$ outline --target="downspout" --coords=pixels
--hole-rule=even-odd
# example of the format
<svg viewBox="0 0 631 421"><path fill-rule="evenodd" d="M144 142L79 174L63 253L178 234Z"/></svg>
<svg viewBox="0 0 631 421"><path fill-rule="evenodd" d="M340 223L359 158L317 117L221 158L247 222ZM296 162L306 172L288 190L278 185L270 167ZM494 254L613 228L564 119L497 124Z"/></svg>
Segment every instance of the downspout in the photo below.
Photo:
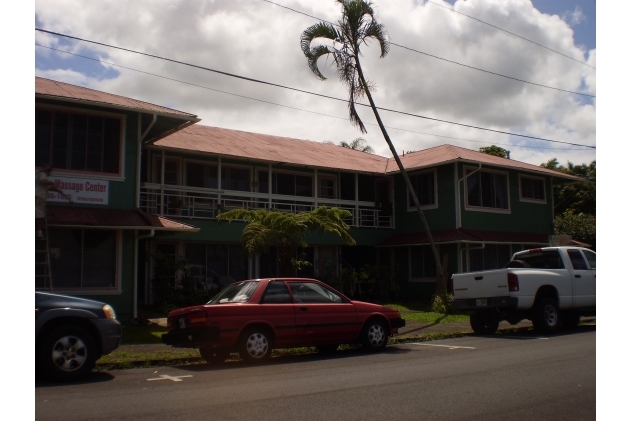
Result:
<svg viewBox="0 0 631 421"><path fill-rule="evenodd" d="M133 285L133 306L132 317L134 320L138 317L137 312L137 305L138 267L138 243L140 239L152 238L155 234L155 230L151 229L149 234L141 235L137 234L138 230L135 230L134 251L134 257L135 255L134 264L134 277L135 281Z"/></svg>
<svg viewBox="0 0 631 421"><path fill-rule="evenodd" d="M153 237L155 232L153 229L148 236L143 236L139 237L137 234L137 230L135 230L134 247L133 291L132 298L132 318L134 319L138 318L137 311L138 272L138 242L139 238L144 238ZM140 190L141 168L141 164L142 142L156 122L157 120L157 114L153 114L152 121L143 133L139 136L137 144L137 158L136 181L136 195L135 208L139 210L140 204ZM138 127L139 133L141 129L142 115L140 112L138 116L139 122Z"/></svg>

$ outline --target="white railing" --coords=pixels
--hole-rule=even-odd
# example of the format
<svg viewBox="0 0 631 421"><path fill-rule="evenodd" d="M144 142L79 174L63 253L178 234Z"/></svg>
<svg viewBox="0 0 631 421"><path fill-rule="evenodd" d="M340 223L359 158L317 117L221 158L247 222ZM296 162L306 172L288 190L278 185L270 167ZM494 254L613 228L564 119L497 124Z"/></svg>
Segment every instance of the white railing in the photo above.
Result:
<svg viewBox="0 0 631 421"><path fill-rule="evenodd" d="M205 219L213 219L220 213L227 210L239 208L250 209L272 209L286 212L295 213L314 210L318 206L336 207L347 210L352 214L351 218L345 219L346 223L353 227L382 228L394 228L394 222L390 212L376 208L372 202L358 202L346 200L323 199L317 200L312 197L289 196L263 193L210 189L173 185L164 185L149 183L144 183L140 190L140 209L148 213L171 217Z"/></svg>

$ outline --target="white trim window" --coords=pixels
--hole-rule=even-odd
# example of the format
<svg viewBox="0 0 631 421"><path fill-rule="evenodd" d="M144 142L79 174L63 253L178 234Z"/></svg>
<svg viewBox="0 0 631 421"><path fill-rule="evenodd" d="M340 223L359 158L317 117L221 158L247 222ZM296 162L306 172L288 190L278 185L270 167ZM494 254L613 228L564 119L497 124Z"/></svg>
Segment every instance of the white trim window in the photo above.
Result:
<svg viewBox="0 0 631 421"><path fill-rule="evenodd" d="M334 176L322 175L318 177L318 197L326 199L336 199L336 180Z"/></svg>
<svg viewBox="0 0 631 421"><path fill-rule="evenodd" d="M510 211L509 195L508 174L503 172L484 170L475 172L475 169L465 168L466 174L473 173L466 178L466 208L472 210L481 210L506 213Z"/></svg>
<svg viewBox="0 0 631 421"><path fill-rule="evenodd" d="M108 115L74 111L63 109L55 109L36 107L35 122L35 166L50 164L55 170L83 173L87 173L114 176L122 175L123 162L122 153L124 117L116 115Z"/></svg>
<svg viewBox="0 0 631 421"><path fill-rule="evenodd" d="M218 187L218 166L216 162L192 161L188 159L185 163L185 186L204 188L217 189Z"/></svg>
<svg viewBox="0 0 631 421"><path fill-rule="evenodd" d="M409 253L410 282L422 282L435 281L437 276L435 259L430 245L425 245L423 246L409 246Z"/></svg>
<svg viewBox="0 0 631 421"><path fill-rule="evenodd" d="M119 259L121 237L120 230L64 228L49 227L50 241L50 259L52 283L53 290L111 291L118 288Z"/></svg>
<svg viewBox="0 0 631 421"><path fill-rule="evenodd" d="M519 174L520 198L521 201L538 203L546 204L545 183L545 179L542 177L528 176Z"/></svg>
<svg viewBox="0 0 631 421"><path fill-rule="evenodd" d="M413 174L409 176L411 182L420 204L422 208L434 208L438 207L437 200L437 171L435 169L429 171ZM411 211L415 209L415 205L411 194L408 191L408 211Z"/></svg>

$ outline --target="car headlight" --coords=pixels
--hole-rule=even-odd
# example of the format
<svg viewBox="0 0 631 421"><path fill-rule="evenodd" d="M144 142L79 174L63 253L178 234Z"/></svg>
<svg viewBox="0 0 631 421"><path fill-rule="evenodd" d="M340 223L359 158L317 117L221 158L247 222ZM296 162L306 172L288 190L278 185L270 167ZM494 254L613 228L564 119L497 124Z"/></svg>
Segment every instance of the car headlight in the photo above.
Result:
<svg viewBox="0 0 631 421"><path fill-rule="evenodd" d="M111 306L106 304L107 305L104 305L102 309L107 319L116 319L115 311L114 310Z"/></svg>

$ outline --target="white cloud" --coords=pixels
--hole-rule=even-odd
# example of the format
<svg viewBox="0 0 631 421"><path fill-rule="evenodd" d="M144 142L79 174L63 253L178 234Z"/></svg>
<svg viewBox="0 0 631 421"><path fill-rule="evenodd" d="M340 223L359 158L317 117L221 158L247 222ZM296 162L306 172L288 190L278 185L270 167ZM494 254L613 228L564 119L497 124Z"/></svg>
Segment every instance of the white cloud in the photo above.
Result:
<svg viewBox="0 0 631 421"><path fill-rule="evenodd" d="M36 14L43 28L63 33L335 97L347 98L345 87L332 69L321 67L328 80L319 82L309 71L299 45L300 33L316 20L262 1L108 0L87 3L79 0L36 1ZM366 77L376 84L375 101L382 107L504 131L581 144L595 145L595 101L479 72L392 46L390 54L381 60L376 44L363 48ZM319 141L349 141L362 135L378 153L388 157L390 153L369 109L359 109L370 133L363 135L348 122L347 104L273 87L257 84L122 51L72 41L73 51L90 52L114 63L215 89L337 117L333 118L246 99L118 68L119 74L111 79L88 75L60 60L59 69L37 71L42 75L194 113L202 118L202 124ZM386 26L393 42L431 54L509 76L559 88L595 94L595 70L443 8L412 0L375 0L378 21ZM511 157L538 165L552 157L579 163L595 160L595 150L526 149L523 144L547 148L563 146L390 113L380 113L398 151L420 149L447 143L474 149L494 143L511 150ZM528 0L471 0L455 2L455 9L497 25L583 61L583 51L574 44L572 28L559 17L539 13ZM334 1L278 0L281 4L333 22L340 12ZM472 140L447 139L413 132L421 132ZM588 54L589 65L595 66L596 50ZM59 41L46 37L46 42L58 46Z"/></svg>
<svg viewBox="0 0 631 421"><path fill-rule="evenodd" d="M573 11L566 11L563 15L562 19L572 26L578 25L585 21L586 21L586 17L579 6L576 6Z"/></svg>

